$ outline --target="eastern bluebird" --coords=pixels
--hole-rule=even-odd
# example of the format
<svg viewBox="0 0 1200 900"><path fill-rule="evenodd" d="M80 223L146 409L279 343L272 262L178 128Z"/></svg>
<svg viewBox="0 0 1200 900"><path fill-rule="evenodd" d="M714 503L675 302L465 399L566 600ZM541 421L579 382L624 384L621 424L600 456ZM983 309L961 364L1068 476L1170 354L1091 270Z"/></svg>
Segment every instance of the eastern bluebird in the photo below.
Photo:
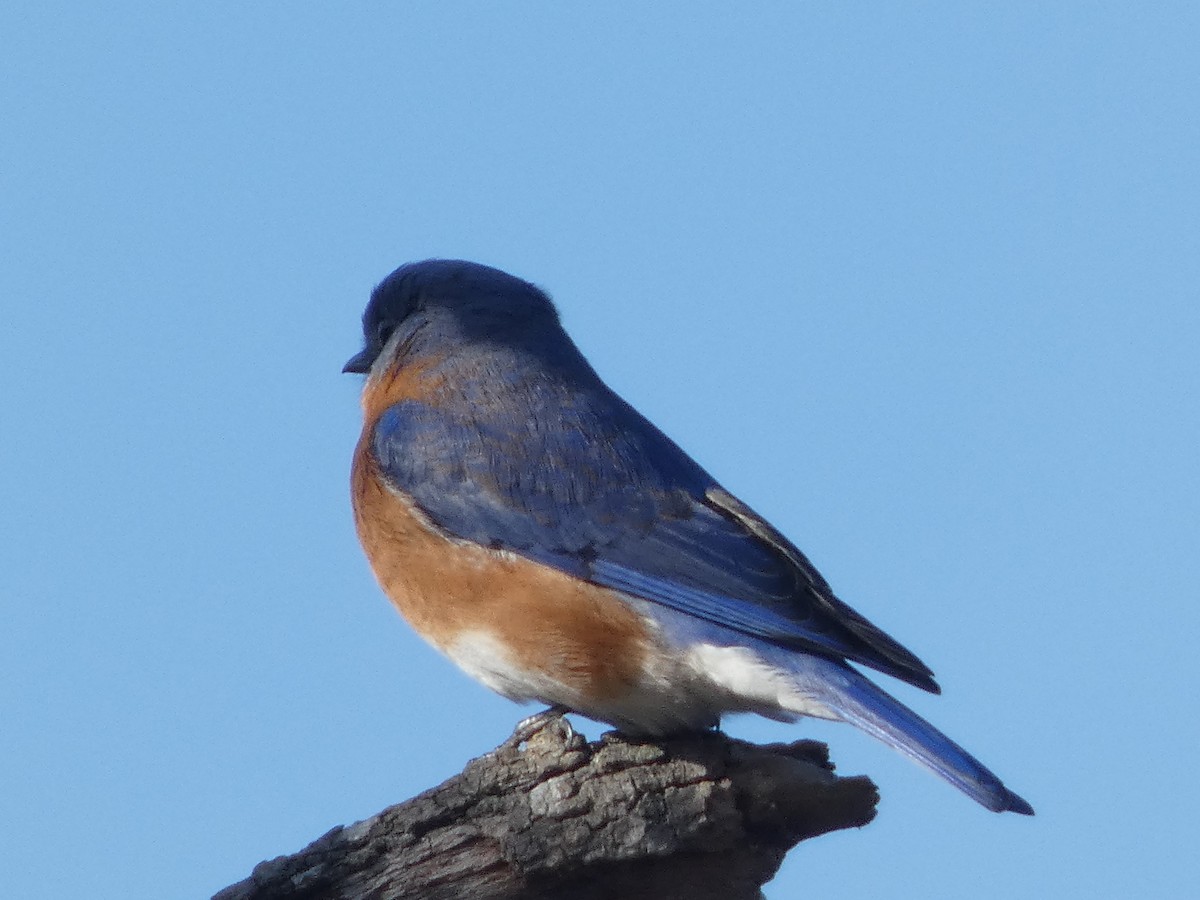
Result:
<svg viewBox="0 0 1200 900"><path fill-rule="evenodd" d="M468 673L505 697L565 707L633 734L656 735L716 726L722 713L751 711L786 722L806 715L849 722L933 771L990 810L1032 814L1032 807L973 757L850 665L858 663L938 694L931 670L909 651L842 602L798 547L719 484L680 448L604 384L564 331L551 300L537 287L501 271L465 261L430 260L401 266L374 290L363 316L364 347L343 370L367 375L361 399L366 421L352 461L352 495L358 534L381 587L414 629Z"/></svg>

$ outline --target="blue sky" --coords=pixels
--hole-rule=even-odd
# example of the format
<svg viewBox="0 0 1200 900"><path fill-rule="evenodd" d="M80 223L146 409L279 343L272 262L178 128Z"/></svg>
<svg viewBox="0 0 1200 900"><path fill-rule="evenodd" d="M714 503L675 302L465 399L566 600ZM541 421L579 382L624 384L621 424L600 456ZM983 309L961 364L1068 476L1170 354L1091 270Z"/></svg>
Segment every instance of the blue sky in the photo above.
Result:
<svg viewBox="0 0 1200 900"><path fill-rule="evenodd" d="M3 392L0 408L0 859L12 897L202 897L246 875L255 864L432 786L504 738L523 711L469 681L412 635L375 587L352 531L346 475L358 428L357 379L341 375L370 287L402 261L436 255L477 258L546 286L574 337L608 381L808 552L842 596L930 662L946 691L940 699L890 687L982 758L1039 809L1036 819L991 815L849 726L729 721L728 731L755 741L820 737L843 772L871 774L884 796L874 825L805 844L791 855L767 896L990 897L1180 895L1193 886L1198 627L1200 218L1200 13L1185 3L623 4L64 4L11 0L0 11L0 195Z"/></svg>

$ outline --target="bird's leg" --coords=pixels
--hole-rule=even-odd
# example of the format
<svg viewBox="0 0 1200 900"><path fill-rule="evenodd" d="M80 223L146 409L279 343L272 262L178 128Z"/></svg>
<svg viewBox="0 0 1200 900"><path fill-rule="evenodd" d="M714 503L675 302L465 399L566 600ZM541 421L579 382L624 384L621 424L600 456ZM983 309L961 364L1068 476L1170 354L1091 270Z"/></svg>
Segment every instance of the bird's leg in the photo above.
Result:
<svg viewBox="0 0 1200 900"><path fill-rule="evenodd" d="M505 741L504 746L516 747L526 742L535 734L555 722L559 722L564 730L564 739L569 742L575 735L573 729L568 721L563 718L569 710L564 706L556 704L521 720L517 725L512 735Z"/></svg>

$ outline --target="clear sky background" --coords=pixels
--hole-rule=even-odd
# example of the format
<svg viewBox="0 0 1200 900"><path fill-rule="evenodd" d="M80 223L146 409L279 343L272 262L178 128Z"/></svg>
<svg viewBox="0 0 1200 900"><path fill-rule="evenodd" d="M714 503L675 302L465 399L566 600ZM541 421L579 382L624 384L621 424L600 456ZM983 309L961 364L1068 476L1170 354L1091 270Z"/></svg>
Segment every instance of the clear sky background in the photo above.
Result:
<svg viewBox="0 0 1200 900"><path fill-rule="evenodd" d="M358 379L338 372L359 344L358 319L371 286L403 261L437 255L476 258L540 283L556 298L569 331L610 383L808 552L843 597L929 661L945 688L939 699L891 685L1036 805L1038 817L994 816L849 726L729 721L728 731L753 740L826 739L841 772L871 774L884 798L874 825L807 843L792 853L767 895L952 898L1181 896L1194 888L1200 567L1200 14L1195 3L618 3L64 3L9 0L0 7L0 361L0 862L7 897L195 898L247 876L254 865L432 786L502 740L523 710L475 685L413 636L376 588L353 534L346 475L358 428Z"/></svg>

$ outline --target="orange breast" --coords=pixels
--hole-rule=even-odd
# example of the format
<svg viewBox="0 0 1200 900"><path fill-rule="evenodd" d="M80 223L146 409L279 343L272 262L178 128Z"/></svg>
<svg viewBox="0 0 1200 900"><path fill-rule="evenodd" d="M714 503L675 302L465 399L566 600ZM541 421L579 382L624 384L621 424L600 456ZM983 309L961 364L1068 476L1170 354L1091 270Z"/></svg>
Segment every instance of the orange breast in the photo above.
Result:
<svg viewBox="0 0 1200 900"><path fill-rule="evenodd" d="M549 681L562 686L562 696L534 695L541 701L579 707L582 700L607 701L629 693L642 675L650 643L646 624L617 594L529 560L440 534L408 500L386 485L370 450L374 422L386 407L378 395L364 398L368 421L353 458L352 495L358 534L380 585L399 611L422 636L451 656L455 642L465 635L484 635L502 647L512 664L531 673L539 683ZM392 381L388 399L395 403L406 386Z"/></svg>

